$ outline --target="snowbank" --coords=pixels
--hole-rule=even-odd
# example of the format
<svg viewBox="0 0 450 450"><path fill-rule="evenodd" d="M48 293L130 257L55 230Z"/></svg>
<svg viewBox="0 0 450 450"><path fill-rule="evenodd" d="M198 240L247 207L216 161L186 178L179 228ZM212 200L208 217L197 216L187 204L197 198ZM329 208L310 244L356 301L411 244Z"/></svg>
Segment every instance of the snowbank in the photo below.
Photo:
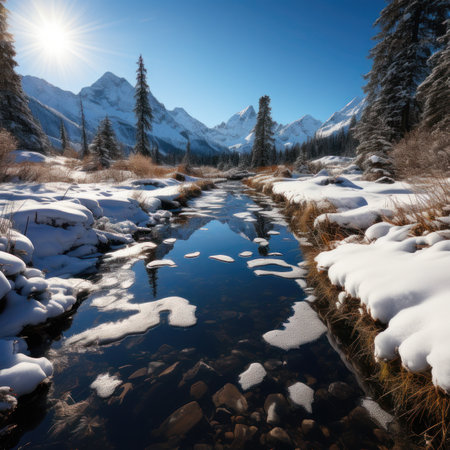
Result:
<svg viewBox="0 0 450 450"><path fill-rule="evenodd" d="M362 243L343 243L333 250L319 254L316 258L319 270L327 270L331 282L343 288L351 296L360 299L373 319L379 320L387 325L386 329L375 338L375 356L380 359L390 360L399 355L404 367L412 371L422 371L431 367L434 384L450 393L450 326L450 279L449 275L450 259L450 231L435 232L424 236L409 236L410 226L397 226L377 224L367 230L366 235L367 241Z"/></svg>

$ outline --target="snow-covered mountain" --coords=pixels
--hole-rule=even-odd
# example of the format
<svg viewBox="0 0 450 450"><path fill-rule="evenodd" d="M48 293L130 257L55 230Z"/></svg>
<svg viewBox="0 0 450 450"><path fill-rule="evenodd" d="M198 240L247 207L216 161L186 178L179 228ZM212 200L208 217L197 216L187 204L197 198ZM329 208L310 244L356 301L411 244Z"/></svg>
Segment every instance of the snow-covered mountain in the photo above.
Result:
<svg viewBox="0 0 450 450"><path fill-rule="evenodd" d="M22 82L24 90L30 98L30 106L34 115L40 120L43 128L54 144L58 142L60 123L63 120L68 132L69 137L72 142L80 142L80 128L78 124L80 120L80 101L82 99L88 131L92 137L100 121L107 115L111 120L119 141L129 147L133 146L135 142L134 87L126 80L107 72L91 86L83 88L78 95L60 89L41 79L30 76L24 76ZM185 125L176 120L177 115L169 111L150 93L149 98L154 118L152 123L153 129L150 137L158 142L161 151L168 152L175 150L185 150L188 138L194 151L198 153L224 152L226 148L214 142L208 142L201 132L197 132L192 124Z"/></svg>
<svg viewBox="0 0 450 450"><path fill-rule="evenodd" d="M78 95L61 89L41 79L31 76L24 76L22 80L24 90L30 98L30 106L33 113L40 121L44 130L55 146L59 146L60 124L62 120L75 147L80 140L80 99L83 103L89 138L92 138L100 121L107 115L111 120L119 141L131 148L135 141L134 88L127 80L108 72L90 86L83 88ZM241 152L250 151L254 137L253 132L256 122L256 113L252 105L230 117L228 121L211 128L189 115L183 108L176 108L170 111L150 93L149 98L154 116L150 138L158 143L161 151L165 153L178 150L184 151L188 138L195 153L213 153L234 150ZM278 149L312 138L321 125L321 122L307 115L287 125L275 124L275 143Z"/></svg>
<svg viewBox="0 0 450 450"><path fill-rule="evenodd" d="M323 124L316 132L316 137L327 137L337 133L343 129L346 131L349 126L353 116L355 116L357 121L359 120L365 106L365 98L356 97L340 110L336 112L326 121Z"/></svg>
<svg viewBox="0 0 450 450"><path fill-rule="evenodd" d="M233 150L240 152L245 152L250 151L254 140L254 135L253 130L256 124L256 113L252 105L248 107L232 116L227 122L223 122L210 130L210 136L213 140L222 144ZM312 138L322 123L308 114L301 118L287 125L282 125L275 122L274 135L276 148L279 149L299 143L305 142L308 138Z"/></svg>

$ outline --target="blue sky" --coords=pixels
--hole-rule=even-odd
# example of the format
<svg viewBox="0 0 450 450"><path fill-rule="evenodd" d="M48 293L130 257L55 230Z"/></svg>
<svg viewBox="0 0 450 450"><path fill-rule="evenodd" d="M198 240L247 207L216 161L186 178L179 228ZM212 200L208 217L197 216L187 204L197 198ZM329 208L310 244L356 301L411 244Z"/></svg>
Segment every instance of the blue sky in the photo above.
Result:
<svg viewBox="0 0 450 450"><path fill-rule="evenodd" d="M371 63L367 56L373 44L371 37L376 33L372 26L385 4L383 0L106 0L9 0L5 3L11 12L11 28L15 35L19 73L41 77L60 87L77 93L83 87L91 84L105 72L110 71L135 83L136 59L142 53L148 72L148 81L153 94L170 109L180 106L209 126L216 125L250 104L257 106L259 97L266 94L271 97L273 119L287 124L307 113L323 121L357 95L362 95L363 74L369 71ZM24 18L36 25L40 23L36 11L41 11L43 16L60 15L62 10L68 27L79 29L76 38L82 59L75 56L43 64L39 52L28 49L33 36L28 35Z"/></svg>

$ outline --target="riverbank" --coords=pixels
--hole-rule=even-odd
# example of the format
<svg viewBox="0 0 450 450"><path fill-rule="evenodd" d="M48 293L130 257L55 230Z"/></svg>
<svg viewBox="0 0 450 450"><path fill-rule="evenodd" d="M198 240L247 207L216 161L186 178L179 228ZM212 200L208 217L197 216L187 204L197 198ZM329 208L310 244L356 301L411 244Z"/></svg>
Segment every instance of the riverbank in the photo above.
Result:
<svg viewBox="0 0 450 450"><path fill-rule="evenodd" d="M347 358L358 368L376 396L384 401L389 400L398 417L403 417L414 434L420 434L419 441L422 445L448 446L450 359L448 322L449 318L448 301L450 290L448 271L450 265L448 189L447 181L435 182L432 191L423 189L418 197L413 186L403 183L384 184L362 181L351 169L339 171L340 175L325 171L295 179L283 179L264 172L248 180L248 185L273 197L283 203L292 228L297 234L309 268L308 280L316 289L317 299L314 306L342 345Z"/></svg>

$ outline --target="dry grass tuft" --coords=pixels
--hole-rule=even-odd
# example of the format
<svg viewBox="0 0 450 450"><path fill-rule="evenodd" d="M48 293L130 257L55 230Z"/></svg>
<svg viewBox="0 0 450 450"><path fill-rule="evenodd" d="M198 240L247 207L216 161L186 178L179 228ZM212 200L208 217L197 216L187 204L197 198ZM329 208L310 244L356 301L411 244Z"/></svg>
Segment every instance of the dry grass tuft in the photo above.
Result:
<svg viewBox="0 0 450 450"><path fill-rule="evenodd" d="M433 177L450 173L450 140L448 134L443 132L437 133L432 133L426 130L415 130L406 135L401 141L396 144L391 154L393 159L397 174L400 178L407 179L418 177Z"/></svg>
<svg viewBox="0 0 450 450"><path fill-rule="evenodd" d="M137 176L141 178L151 177L163 178L168 176L168 174L174 169L154 164L151 158L144 156L140 154L133 154L127 159L117 161L112 164L111 169L121 171L127 171L131 172Z"/></svg>
<svg viewBox="0 0 450 450"><path fill-rule="evenodd" d="M187 184L181 187L179 197L178 195L177 200L182 206L186 206L189 199L194 198L200 196L203 190L208 190L216 187L211 180L199 180L194 183Z"/></svg>
<svg viewBox="0 0 450 450"><path fill-rule="evenodd" d="M413 224L412 233L416 235L421 235L426 232L432 232L449 227L445 222L439 219L450 214L450 178L446 178L441 176L437 176L433 178L422 180L414 185L416 193L408 205L396 203L396 211L393 218L384 218L384 220L398 226Z"/></svg>

